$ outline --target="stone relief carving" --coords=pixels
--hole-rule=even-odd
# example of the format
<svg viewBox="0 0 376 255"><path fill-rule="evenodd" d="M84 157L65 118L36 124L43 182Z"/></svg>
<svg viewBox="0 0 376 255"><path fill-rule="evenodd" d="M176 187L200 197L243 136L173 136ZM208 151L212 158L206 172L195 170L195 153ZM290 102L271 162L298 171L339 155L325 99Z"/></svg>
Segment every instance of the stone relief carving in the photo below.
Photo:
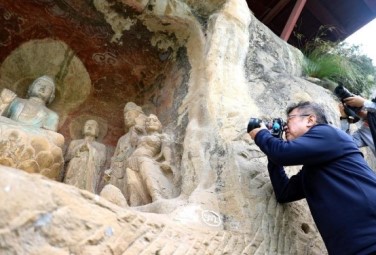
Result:
<svg viewBox="0 0 376 255"><path fill-rule="evenodd" d="M0 98L0 115L2 115L6 112L8 108L11 103L17 96L14 92L8 89L4 89L1 91Z"/></svg>
<svg viewBox="0 0 376 255"><path fill-rule="evenodd" d="M67 168L64 180L65 183L73 185L81 189L87 190L93 193L97 193L97 187L101 170L104 166L106 161L106 146L103 144L96 141L99 133L99 125L97 121L91 119L86 121L83 130L84 138L71 141L68 148L65 158L66 162L69 162Z"/></svg>
<svg viewBox="0 0 376 255"><path fill-rule="evenodd" d="M127 201L129 206L140 206L162 199L166 199L174 197L176 188L174 184L178 178L177 172L171 163L172 154L167 135L162 133L162 125L157 116L153 115L146 117L141 108L132 102L128 102L124 109L124 115L125 125L129 131L119 139L115 152L111 160L111 167L105 173L108 182L120 189Z"/></svg>
<svg viewBox="0 0 376 255"><path fill-rule="evenodd" d="M110 169L105 171L105 177L106 181L118 188L119 188L124 196L127 197L127 186L126 165L125 163L127 158L132 154L136 147L138 142L139 136L145 133L144 124L146 117L141 108L141 107L132 102L128 102L125 106L123 111L124 115L124 121L126 129L129 131L121 137L118 141L113 157L111 158L111 162Z"/></svg>
<svg viewBox="0 0 376 255"><path fill-rule="evenodd" d="M27 99L18 98L12 91L5 89L2 91L1 96L0 109L2 110L1 115L2 115L20 123L34 127L43 128L48 130L57 131L59 120L59 115L45 106L55 99L55 84L52 78L46 75L35 79L33 83L30 86L27 93Z"/></svg>
<svg viewBox="0 0 376 255"><path fill-rule="evenodd" d="M127 189L127 199L130 206L138 206L143 205L162 199L172 198L174 194L173 178L178 175L171 164L171 149L168 143L167 135L162 133L162 125L157 116L150 114L145 121L145 128L146 134L139 137L136 149L126 161L128 182Z"/></svg>
<svg viewBox="0 0 376 255"><path fill-rule="evenodd" d="M47 108L46 104L52 102L55 96L55 84L52 78L48 76L41 76L35 80L29 87L27 94L27 99L20 98L12 91L7 89L3 89L0 95L0 133L0 164L20 169L32 173L39 173L57 181L64 164L62 149L64 145L64 137L56 132L59 120L59 116L53 111Z"/></svg>
<svg viewBox="0 0 376 255"><path fill-rule="evenodd" d="M171 114L171 126L174 119L182 120L182 125L173 127L180 132L184 143L179 154L184 171L182 199L170 199L171 204L183 201L177 210L181 219L198 216L204 220L203 231L191 228L191 220L176 222L171 211L165 210L166 215L158 215L154 221L151 215L137 214L132 210L121 210L102 200L96 201L94 196L83 196L68 187L37 178L24 177L10 171L2 171L2 193L8 201L3 208L4 222L2 239L7 241L10 254L14 251L39 254L66 253L68 248L73 253L101 254L128 253L155 253L168 252L200 254L326 254L322 252L315 253L311 236L301 231L298 225L290 224L292 218L305 220L305 211L291 214L288 206L280 206L276 204L267 174L266 164L249 162L257 151L242 151L241 161L235 161L243 171L235 170L231 165L219 169L220 164L229 160L228 152L237 121L243 123L252 114L274 114L290 100L311 96L330 102L330 98L308 90L318 90L314 85L305 86L298 73L301 68L291 61L296 54L280 43L274 42L277 37L269 33L249 12L245 1L208 1L209 5L215 6L215 12L201 8L205 14L199 22L191 15L196 12L184 8L200 3L196 1L176 1L176 6L164 1L156 1L141 19L152 28L150 32L176 31L187 34L187 37L177 36L182 45L178 56L171 58L175 62L164 61L170 65L161 66L146 62L153 55L144 53L144 48L129 50L132 43L143 44L145 40L133 41L125 35L123 47L116 47L117 59L125 59L124 64L113 65L108 61L102 66L90 65L90 77L96 77L89 98L96 103L98 97L102 97L103 106L117 94L124 93L113 105L124 102L125 98L147 98L149 90L142 88L131 93L123 90L130 86L110 86L109 71L123 74L118 78L127 82L131 75L118 71L130 69L147 89L159 72L167 77L157 95L163 95L167 91L172 95L161 101L160 111L169 107L178 107L177 113ZM87 66L94 61L91 48L103 53L107 50L99 48L101 42L113 34L110 26L90 25L58 7L55 1L44 1L39 13L55 19L52 10L56 12L61 25L68 28L74 24L83 23L78 32L94 31L85 43L81 40L69 40L69 44L77 51ZM25 52L49 52L38 59L47 61L35 61L35 54L18 54L34 61L34 74L45 63L44 67L54 66L55 59L64 53L52 44L45 49L46 43L33 40L32 44L44 46L26 48ZM24 19L28 5L19 14L11 8L5 8L6 15L19 18L24 28L32 27L35 35L42 35L55 27L46 19ZM18 30L12 31L14 46L2 48L4 57L20 43L30 39L30 32L22 36ZM109 14L117 14L110 23L119 27L117 15L127 12L102 4L102 10ZM216 225L222 219L225 231L206 231L207 224ZM70 38L70 29L57 29L55 38ZM13 61L6 71L14 76L10 70L18 65L23 69L22 61ZM286 100L270 100L276 90L280 96L288 95ZM25 195L25 190L18 187L33 187L33 196ZM103 16L84 8L85 12L99 17L99 21L103 22ZM76 64L69 64L80 76L82 69ZM104 1L119 5L132 0ZM173 218L171 226L160 219ZM200 199L208 194L212 195L209 202ZM1 1L7 7L16 1ZM216 201L220 204L220 208L209 207ZM122 54L122 48L133 54L129 55ZM69 109L78 109L81 105L77 103ZM198 207L197 212L192 210L191 204ZM134 30L136 35L144 35L139 30ZM83 81L72 76L70 81ZM109 41L104 41L106 48L111 46ZM30 1L29 6L42 1ZM119 195L118 204L124 203ZM17 5L27 5L25 0ZM224 155L219 161L217 154ZM245 215L240 220L238 214ZM29 220L24 224L19 220ZM94 105L88 104L86 110ZM262 100L261 95L269 100ZM218 147L226 149L221 152ZM175 64L176 68L168 69ZM29 11L29 15L36 15Z"/></svg>

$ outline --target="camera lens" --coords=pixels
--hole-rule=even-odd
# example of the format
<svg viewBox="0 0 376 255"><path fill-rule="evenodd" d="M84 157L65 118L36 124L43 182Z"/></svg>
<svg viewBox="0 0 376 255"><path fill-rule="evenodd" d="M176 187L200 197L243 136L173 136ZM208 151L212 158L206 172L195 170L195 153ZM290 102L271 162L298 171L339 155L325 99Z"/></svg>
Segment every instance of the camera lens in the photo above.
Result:
<svg viewBox="0 0 376 255"><path fill-rule="evenodd" d="M250 119L247 126L247 133L248 133L254 129L260 127L260 125L262 121L260 119L256 118L250 118Z"/></svg>
<svg viewBox="0 0 376 255"><path fill-rule="evenodd" d="M341 85L340 85L335 88L334 92L339 99L342 100L346 98L354 96L353 94L349 92L346 88Z"/></svg>

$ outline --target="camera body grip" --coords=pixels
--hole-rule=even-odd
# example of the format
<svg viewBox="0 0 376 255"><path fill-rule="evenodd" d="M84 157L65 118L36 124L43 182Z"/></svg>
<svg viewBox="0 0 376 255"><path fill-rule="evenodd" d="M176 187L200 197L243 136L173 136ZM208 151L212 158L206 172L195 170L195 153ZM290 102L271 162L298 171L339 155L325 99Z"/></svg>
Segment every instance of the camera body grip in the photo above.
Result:
<svg viewBox="0 0 376 255"><path fill-rule="evenodd" d="M250 119L247 126L247 133L248 133L254 129L257 128L261 127L261 124L262 120L258 118L250 118Z"/></svg>

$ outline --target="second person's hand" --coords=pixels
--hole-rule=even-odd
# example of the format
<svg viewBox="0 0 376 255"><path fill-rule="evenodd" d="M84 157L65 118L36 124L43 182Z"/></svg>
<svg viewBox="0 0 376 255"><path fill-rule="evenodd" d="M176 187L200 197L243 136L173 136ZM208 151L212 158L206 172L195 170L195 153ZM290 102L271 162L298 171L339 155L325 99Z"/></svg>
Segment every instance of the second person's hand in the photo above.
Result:
<svg viewBox="0 0 376 255"><path fill-rule="evenodd" d="M354 97L350 97L346 98L343 100L345 104L353 107L361 107L363 106L365 101L367 100L360 96L352 96Z"/></svg>

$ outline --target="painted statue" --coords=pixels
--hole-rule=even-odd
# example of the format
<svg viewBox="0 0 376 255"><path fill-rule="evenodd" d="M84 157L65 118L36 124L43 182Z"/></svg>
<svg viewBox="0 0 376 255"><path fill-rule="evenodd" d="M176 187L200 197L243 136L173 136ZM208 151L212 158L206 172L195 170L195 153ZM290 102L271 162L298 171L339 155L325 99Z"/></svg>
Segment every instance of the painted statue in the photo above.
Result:
<svg viewBox="0 0 376 255"><path fill-rule="evenodd" d="M11 91L5 88L1 93L0 109L2 110L1 115L28 126L41 128L57 132L59 120L58 114L47 108L47 104L51 103L55 97L55 85L54 80L50 77L45 75L38 78L31 84L28 90L26 99L19 98Z"/></svg>

